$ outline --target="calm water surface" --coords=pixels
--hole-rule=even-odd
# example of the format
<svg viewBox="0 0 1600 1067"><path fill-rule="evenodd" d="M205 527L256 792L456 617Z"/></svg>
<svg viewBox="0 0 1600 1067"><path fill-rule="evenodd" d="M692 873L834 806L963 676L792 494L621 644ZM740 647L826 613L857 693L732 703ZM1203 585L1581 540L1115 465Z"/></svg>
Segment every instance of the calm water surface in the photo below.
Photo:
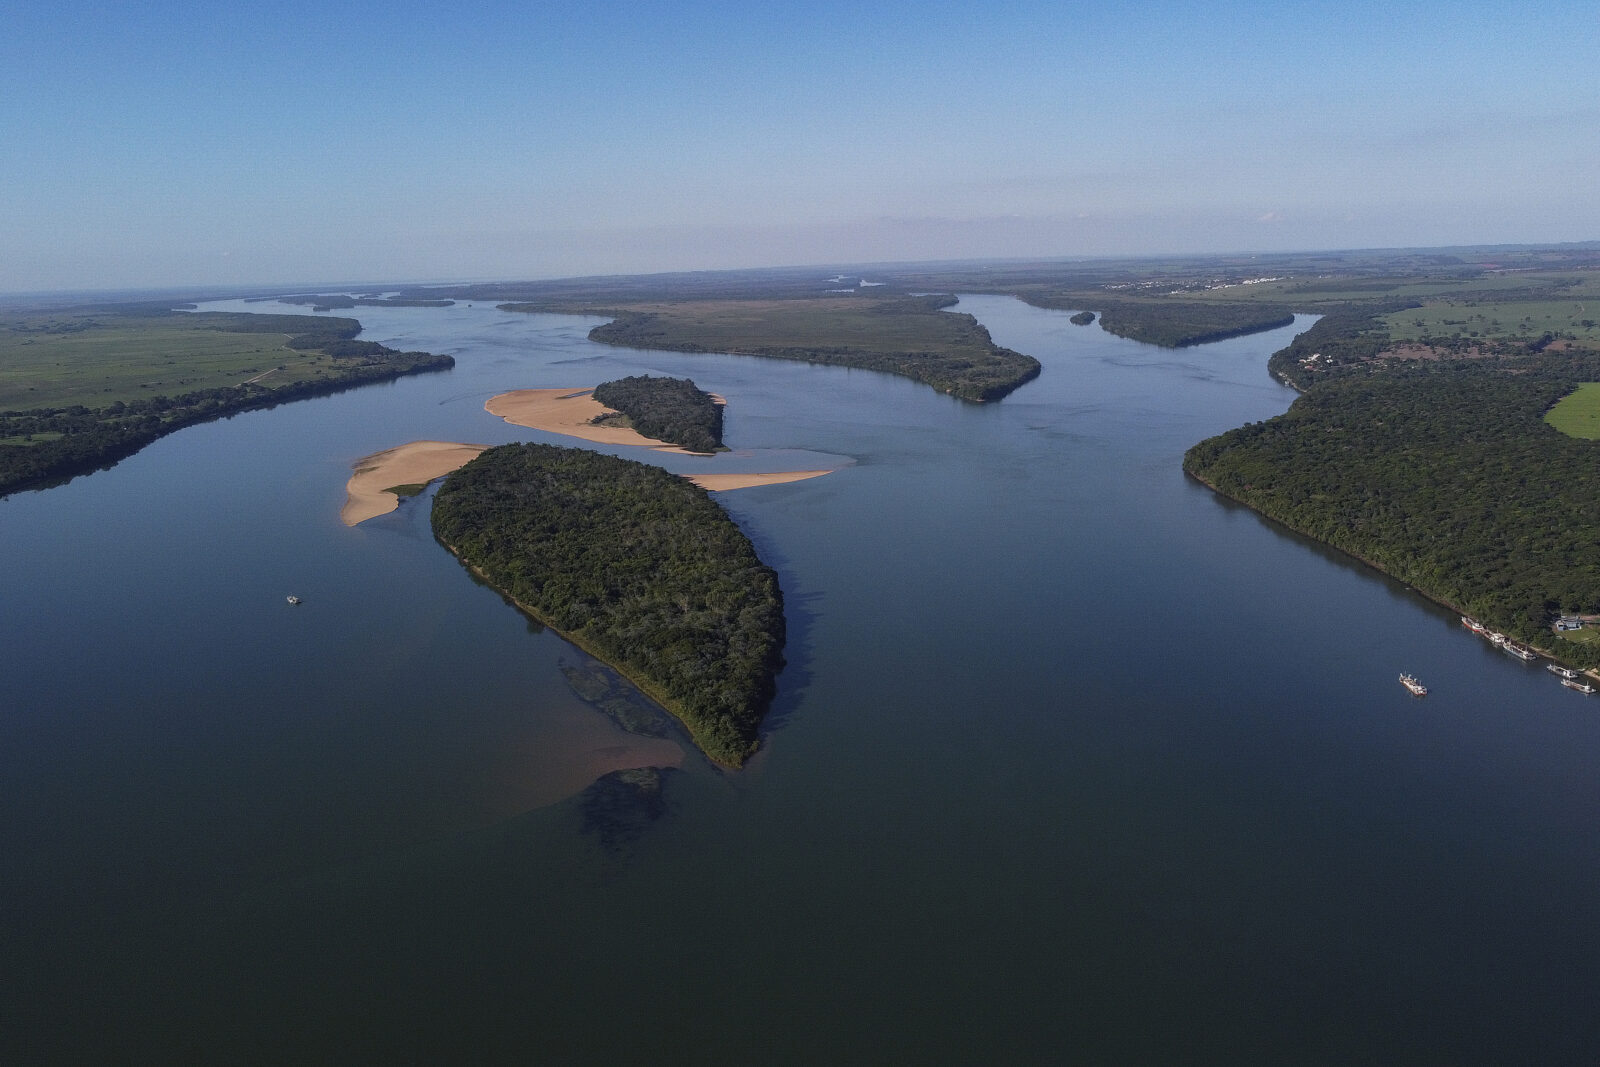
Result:
<svg viewBox="0 0 1600 1067"><path fill-rule="evenodd" d="M1137 345L1003 297L962 299L1002 344L1039 357L1045 373L999 405L969 406L892 376L775 361L620 350L587 342L588 318L504 314L488 306L358 310L369 339L457 356L457 369L182 430L107 472L1 502L0 935L4 1043L18 1054L209 1059L775 1060L781 1062L1591 1062L1600 1046L1599 848L1600 707L1463 633L1453 616L1367 569L1276 528L1182 477L1181 452L1200 438L1281 412L1293 398L1264 369L1295 328L1178 352ZM728 397L726 469L842 468L825 478L720 497L782 577L792 635L765 751L744 773L720 774L587 659L477 585L429 535L426 497L351 530L336 517L352 460L410 439L561 441L487 416L482 401L505 388L582 385L639 372L679 374ZM1395 682L1404 669L1433 689L1419 702Z"/></svg>

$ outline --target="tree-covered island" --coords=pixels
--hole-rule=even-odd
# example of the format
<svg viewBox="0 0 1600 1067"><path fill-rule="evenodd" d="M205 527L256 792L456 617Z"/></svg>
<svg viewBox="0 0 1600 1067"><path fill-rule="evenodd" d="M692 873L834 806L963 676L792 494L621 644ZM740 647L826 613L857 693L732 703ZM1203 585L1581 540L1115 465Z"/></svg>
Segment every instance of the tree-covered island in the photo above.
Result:
<svg viewBox="0 0 1600 1067"><path fill-rule="evenodd" d="M712 395L699 390L692 380L658 376L642 375L606 382L595 387L592 394L595 400L621 414L626 425L647 437L677 445L694 452L711 453L722 449L723 408Z"/></svg>
<svg viewBox="0 0 1600 1067"><path fill-rule="evenodd" d="M942 310L956 303L954 296L884 295L796 295L778 299L713 299L607 303L599 308L545 301L506 303L501 308L517 311L596 311L614 316L612 321L592 329L590 339L624 347L697 353L706 352L792 360L872 370L909 377L956 398L977 402L997 401L1038 375L1041 367L1034 358L994 344L986 329L970 315Z"/></svg>
<svg viewBox="0 0 1600 1067"><path fill-rule="evenodd" d="M759 724L774 694L785 635L782 599L775 573L761 562L747 538L704 490L659 468L584 450L536 444L514 444L489 449L447 478L434 499L432 522L435 536L466 564L532 616L617 669L681 720L701 749L716 762L738 767L757 749Z"/></svg>

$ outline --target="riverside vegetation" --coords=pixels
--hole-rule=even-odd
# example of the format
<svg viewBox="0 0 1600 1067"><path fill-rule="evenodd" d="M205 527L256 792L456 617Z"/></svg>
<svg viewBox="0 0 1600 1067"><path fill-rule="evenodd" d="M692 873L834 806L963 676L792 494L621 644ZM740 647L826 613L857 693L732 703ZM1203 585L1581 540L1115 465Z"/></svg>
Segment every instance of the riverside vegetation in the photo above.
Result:
<svg viewBox="0 0 1600 1067"><path fill-rule="evenodd" d="M709 453L722 449L723 409L711 395L697 389L692 380L643 375L603 383L593 389L593 399L622 414L628 425L647 437L677 445L694 452Z"/></svg>
<svg viewBox="0 0 1600 1067"><path fill-rule="evenodd" d="M361 328L357 320L303 316L175 312L162 308L130 306L63 313L32 312L0 322L0 494L55 484L115 463L169 432L218 417L454 365L452 357L396 350L354 338Z"/></svg>
<svg viewBox="0 0 1600 1067"><path fill-rule="evenodd" d="M785 635L782 599L775 573L761 562L747 538L704 490L659 468L585 450L535 444L493 447L447 477L434 499L432 522L435 536L464 562L530 614L617 669L680 719L701 749L717 762L738 767L757 749L759 724L773 696Z"/></svg>
<svg viewBox="0 0 1600 1067"><path fill-rule="evenodd" d="M1304 391L1286 414L1203 441L1186 454L1184 469L1214 488L1303 533L1358 556L1423 592L1571 663L1600 667L1600 650L1589 631L1557 635L1550 628L1556 614L1600 614L1600 445L1583 426L1600 369L1600 332L1593 309L1600 300L1600 261L1554 269L1450 269L1292 283L1328 310L1324 317L1268 361L1273 373ZM1561 250L1546 254L1572 258L1582 250Z"/></svg>

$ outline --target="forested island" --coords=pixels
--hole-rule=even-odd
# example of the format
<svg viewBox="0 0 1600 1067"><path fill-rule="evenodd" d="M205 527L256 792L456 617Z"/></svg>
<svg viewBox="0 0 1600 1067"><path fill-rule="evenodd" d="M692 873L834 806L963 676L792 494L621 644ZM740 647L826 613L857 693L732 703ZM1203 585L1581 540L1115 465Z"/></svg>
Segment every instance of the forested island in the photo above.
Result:
<svg viewBox="0 0 1600 1067"><path fill-rule="evenodd" d="M761 562L747 538L704 490L660 468L583 450L535 444L492 447L448 477L435 496L431 523L437 539L526 612L621 672L680 719L703 751L716 762L738 767L756 750L760 723L774 694L785 635L782 599L775 573Z"/></svg>
<svg viewBox="0 0 1600 1067"><path fill-rule="evenodd" d="M1299 312L1321 317L1268 361L1271 374L1305 393L1285 416L1198 444L1186 457L1184 469L1226 494L1318 539L1350 552L1434 597L1572 662L1600 665L1600 629L1554 635L1549 625L1556 614L1600 615L1600 563L1592 546L1600 444L1563 435L1543 419L1552 406L1600 374L1600 243L1553 246L1501 246L1126 259L948 263L875 268L875 287L833 293L853 272L792 269L502 284L427 295L526 301L522 309L588 311L615 316L594 338L646 348L740 352L871 366L919 378L956 395L995 400L1027 377L994 388L937 376L937 361L910 365L905 354L931 346L912 341L953 298L922 293L996 293L1098 319L1108 332L1164 347L1190 346L1288 325Z"/></svg>
<svg viewBox="0 0 1600 1067"><path fill-rule="evenodd" d="M692 380L658 376L640 375L602 383L594 388L592 395L595 400L621 414L626 425L647 437L677 445L694 452L711 453L722 449L723 407L711 395L698 389Z"/></svg>
<svg viewBox="0 0 1600 1067"><path fill-rule="evenodd" d="M1034 358L997 346L973 316L941 310L956 303L953 296L880 295L789 296L782 299L712 299L638 303L619 301L585 308L563 303L516 302L499 305L510 311L583 310L611 315L613 320L590 331L591 340L627 347L684 352L706 352L774 358L867 369L909 377L960 399L978 402L999 400L1040 373L1040 366Z"/></svg>
<svg viewBox="0 0 1600 1067"><path fill-rule="evenodd" d="M115 463L166 434L214 418L454 365L452 356L399 351L355 338L361 327L355 320L304 316L182 312L135 306L62 314L35 313L0 322L0 496L22 489L49 486Z"/></svg>

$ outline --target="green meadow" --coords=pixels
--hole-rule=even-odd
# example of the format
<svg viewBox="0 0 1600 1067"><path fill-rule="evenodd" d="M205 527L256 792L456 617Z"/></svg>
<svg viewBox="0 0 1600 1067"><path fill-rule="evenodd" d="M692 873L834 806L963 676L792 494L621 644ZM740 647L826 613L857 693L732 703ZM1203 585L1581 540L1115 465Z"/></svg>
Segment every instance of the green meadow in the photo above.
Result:
<svg viewBox="0 0 1600 1067"><path fill-rule="evenodd" d="M225 332L207 318L192 315L148 316L107 313L39 314L0 319L0 411L82 406L94 408L161 395L174 396L192 391L236 385L265 374L260 384L270 386L275 380L316 379L334 370L323 352L289 350L287 333ZM306 325L319 325L326 320L301 319Z"/></svg>
<svg viewBox="0 0 1600 1067"><path fill-rule="evenodd" d="M1545 421L1554 428L1571 437L1589 440L1600 440L1600 382L1587 382L1579 385L1578 390L1559 401L1545 416Z"/></svg>

